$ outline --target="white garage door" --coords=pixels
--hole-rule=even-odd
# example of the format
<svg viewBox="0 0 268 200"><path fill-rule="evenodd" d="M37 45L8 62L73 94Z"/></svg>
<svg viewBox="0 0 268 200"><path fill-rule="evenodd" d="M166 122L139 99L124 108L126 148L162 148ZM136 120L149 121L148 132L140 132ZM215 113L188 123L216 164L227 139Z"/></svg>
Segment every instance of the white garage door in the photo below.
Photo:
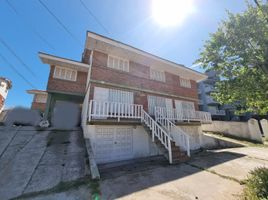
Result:
<svg viewBox="0 0 268 200"><path fill-rule="evenodd" d="M106 127L96 127L96 131L94 141L93 147L95 158L98 164L99 163L103 163L116 161L125 160L133 158L133 129L130 127L108 127L104 126Z"/></svg>

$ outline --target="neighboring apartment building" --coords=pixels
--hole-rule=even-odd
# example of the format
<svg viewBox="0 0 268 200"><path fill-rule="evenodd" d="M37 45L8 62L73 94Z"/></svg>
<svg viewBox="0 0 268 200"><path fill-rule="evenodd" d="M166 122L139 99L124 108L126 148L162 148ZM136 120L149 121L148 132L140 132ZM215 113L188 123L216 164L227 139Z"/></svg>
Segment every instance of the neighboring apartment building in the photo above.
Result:
<svg viewBox="0 0 268 200"><path fill-rule="evenodd" d="M31 105L31 109L36 110L41 110L39 111L44 112L46 107L47 97L47 92L43 90L27 90L27 93L33 95L33 100Z"/></svg>
<svg viewBox="0 0 268 200"><path fill-rule="evenodd" d="M75 61L46 54L39 53L42 62L50 65L50 71L47 89L48 94L45 114L47 118L53 117L53 111L59 102L66 101L80 105L82 113L82 125L85 137L89 138L97 163L103 163L164 154L171 164L191 155L189 150L202 147L199 139L200 123L211 123L210 113L198 111L198 101L197 82L204 80L207 76L178 64L169 61L117 41L88 31L85 46L81 62Z"/></svg>
<svg viewBox="0 0 268 200"><path fill-rule="evenodd" d="M12 87L12 82L9 80L3 77L0 77L0 114L4 108L5 101L7 97L9 89L13 88Z"/></svg>
<svg viewBox="0 0 268 200"><path fill-rule="evenodd" d="M218 76L216 71L210 71L206 72L206 74L208 77L207 79L199 83L198 86L199 104L199 106L200 110L208 112L212 113L211 114L213 119L218 120L228 120L229 118L228 111L224 110L230 108L227 106L223 106L212 98L211 93L215 91L215 86L216 82L220 80Z"/></svg>

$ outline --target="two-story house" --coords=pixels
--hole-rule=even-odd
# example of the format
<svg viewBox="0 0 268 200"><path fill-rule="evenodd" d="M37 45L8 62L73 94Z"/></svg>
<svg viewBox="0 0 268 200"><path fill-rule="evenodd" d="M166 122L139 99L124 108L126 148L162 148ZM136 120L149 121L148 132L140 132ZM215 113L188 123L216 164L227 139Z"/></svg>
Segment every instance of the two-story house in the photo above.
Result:
<svg viewBox="0 0 268 200"><path fill-rule="evenodd" d="M82 125L85 137L90 139L96 161L100 163L117 161L162 154L166 156L171 164L190 155L190 150L198 147L198 132L200 128L200 123L207 123L211 121L210 113L198 111L198 101L197 82L204 80L207 76L183 66L156 56L141 50L106 37L91 32L87 32L85 47L81 62L71 60L42 53L38 53L42 62L50 65L50 71L47 89L48 94L45 114L47 118L53 117L53 110L57 106L57 102L68 101L81 105L82 117Z"/></svg>

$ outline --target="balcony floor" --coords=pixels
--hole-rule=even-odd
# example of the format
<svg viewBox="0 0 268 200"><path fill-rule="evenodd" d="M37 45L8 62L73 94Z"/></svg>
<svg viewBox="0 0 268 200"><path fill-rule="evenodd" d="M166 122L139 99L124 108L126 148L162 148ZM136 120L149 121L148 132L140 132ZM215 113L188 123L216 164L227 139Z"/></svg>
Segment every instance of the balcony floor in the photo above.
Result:
<svg viewBox="0 0 268 200"><path fill-rule="evenodd" d="M120 119L120 120L119 122L117 118L111 118L95 119L94 118L87 122L89 123L86 124L91 125L141 125L141 120L139 119L128 119L124 118Z"/></svg>

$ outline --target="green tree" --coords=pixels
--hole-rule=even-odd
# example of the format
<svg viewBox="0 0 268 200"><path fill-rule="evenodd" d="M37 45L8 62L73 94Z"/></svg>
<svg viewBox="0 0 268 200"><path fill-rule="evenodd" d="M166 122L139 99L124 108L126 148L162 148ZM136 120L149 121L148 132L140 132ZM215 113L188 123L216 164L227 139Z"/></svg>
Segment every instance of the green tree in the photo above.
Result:
<svg viewBox="0 0 268 200"><path fill-rule="evenodd" d="M230 104L236 107L239 113L252 112L258 114L268 114L268 24L266 16L268 16L268 2L255 6L248 4L247 10L241 14L233 14L228 11L228 19L222 22L216 32L210 35L210 39L206 41L199 58L195 63L201 63L205 70L216 70L219 74L221 81L216 83L216 91L212 95L220 104Z"/></svg>

